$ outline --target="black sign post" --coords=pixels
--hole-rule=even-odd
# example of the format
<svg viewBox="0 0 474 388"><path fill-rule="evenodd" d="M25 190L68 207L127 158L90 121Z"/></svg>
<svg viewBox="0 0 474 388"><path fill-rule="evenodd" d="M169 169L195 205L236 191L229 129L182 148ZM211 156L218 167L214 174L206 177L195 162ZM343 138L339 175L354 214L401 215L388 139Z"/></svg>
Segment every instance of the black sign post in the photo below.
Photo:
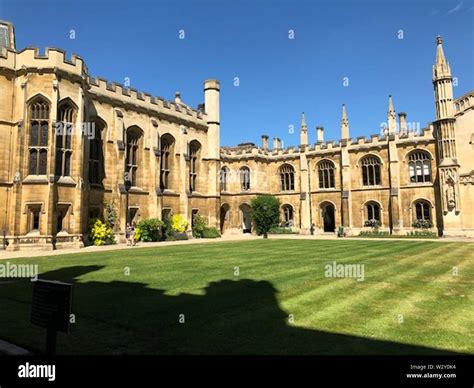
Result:
<svg viewBox="0 0 474 388"><path fill-rule="evenodd" d="M56 336L58 331L66 333L70 332L70 317L72 309L72 296L73 284L56 281L51 281L38 279L34 282L33 289L31 320L33 324L47 329L46 342L46 354L53 355L56 353Z"/></svg>

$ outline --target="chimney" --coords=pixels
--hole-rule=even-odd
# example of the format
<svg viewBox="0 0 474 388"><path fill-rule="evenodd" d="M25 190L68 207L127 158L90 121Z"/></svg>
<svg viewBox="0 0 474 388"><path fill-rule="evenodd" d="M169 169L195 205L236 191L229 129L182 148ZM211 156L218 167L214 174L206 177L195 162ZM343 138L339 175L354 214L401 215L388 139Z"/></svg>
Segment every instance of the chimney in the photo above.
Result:
<svg viewBox="0 0 474 388"><path fill-rule="evenodd" d="M277 150L281 149L281 141L278 137L274 137L273 140L273 150Z"/></svg>
<svg viewBox="0 0 474 388"><path fill-rule="evenodd" d="M409 131L407 131L407 127L406 116L407 116L405 112L401 112L398 114L399 120L399 133L401 134L405 134Z"/></svg>
<svg viewBox="0 0 474 388"><path fill-rule="evenodd" d="M264 151L268 151L269 145L269 140L268 142L269 138L268 135L263 135L261 136L262 142L262 148Z"/></svg>
<svg viewBox="0 0 474 388"><path fill-rule="evenodd" d="M317 143L319 144L324 142L324 128L322 126L318 126L316 127L317 135Z"/></svg>

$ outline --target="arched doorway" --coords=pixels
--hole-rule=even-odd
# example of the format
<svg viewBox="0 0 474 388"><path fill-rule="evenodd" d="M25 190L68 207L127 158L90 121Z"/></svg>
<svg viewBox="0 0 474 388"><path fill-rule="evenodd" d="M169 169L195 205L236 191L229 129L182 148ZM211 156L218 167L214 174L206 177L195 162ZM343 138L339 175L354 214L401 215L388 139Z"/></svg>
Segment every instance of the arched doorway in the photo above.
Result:
<svg viewBox="0 0 474 388"><path fill-rule="evenodd" d="M227 204L223 204L220 209L220 230L222 235L229 226L230 216L230 206Z"/></svg>
<svg viewBox="0 0 474 388"><path fill-rule="evenodd" d="M240 227L242 228L243 233L251 233L252 227L252 225L250 207L248 204L241 204L239 208Z"/></svg>
<svg viewBox="0 0 474 388"><path fill-rule="evenodd" d="M333 204L331 203L326 202L322 204L321 205L321 213L323 224L323 231L325 232L329 232L333 233L335 230L335 208Z"/></svg>

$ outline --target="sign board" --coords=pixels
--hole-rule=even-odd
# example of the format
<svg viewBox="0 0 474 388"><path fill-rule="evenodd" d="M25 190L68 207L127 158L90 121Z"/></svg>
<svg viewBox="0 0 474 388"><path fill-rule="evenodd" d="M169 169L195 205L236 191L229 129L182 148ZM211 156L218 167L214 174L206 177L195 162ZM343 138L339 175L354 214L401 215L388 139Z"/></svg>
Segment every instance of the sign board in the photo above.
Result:
<svg viewBox="0 0 474 388"><path fill-rule="evenodd" d="M39 279L33 283L33 292L31 318L31 322L35 325L52 330L68 333L70 329L70 316L72 309L72 294L73 284Z"/></svg>

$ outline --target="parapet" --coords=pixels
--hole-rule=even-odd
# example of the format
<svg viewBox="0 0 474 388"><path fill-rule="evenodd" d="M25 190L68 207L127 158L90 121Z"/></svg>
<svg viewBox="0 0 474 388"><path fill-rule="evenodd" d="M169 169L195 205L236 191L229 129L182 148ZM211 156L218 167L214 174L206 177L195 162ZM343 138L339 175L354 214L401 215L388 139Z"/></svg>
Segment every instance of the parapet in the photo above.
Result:
<svg viewBox="0 0 474 388"><path fill-rule="evenodd" d="M81 77L85 77L87 73L87 68L82 58L76 54L72 54L70 59L67 58L64 50L53 48L46 48L44 55L41 55L39 48L33 47L28 47L20 51L16 51L9 49L4 50L0 55L0 69L3 68L15 71L19 71L30 68L39 69L52 69L59 70L76 75Z"/></svg>

